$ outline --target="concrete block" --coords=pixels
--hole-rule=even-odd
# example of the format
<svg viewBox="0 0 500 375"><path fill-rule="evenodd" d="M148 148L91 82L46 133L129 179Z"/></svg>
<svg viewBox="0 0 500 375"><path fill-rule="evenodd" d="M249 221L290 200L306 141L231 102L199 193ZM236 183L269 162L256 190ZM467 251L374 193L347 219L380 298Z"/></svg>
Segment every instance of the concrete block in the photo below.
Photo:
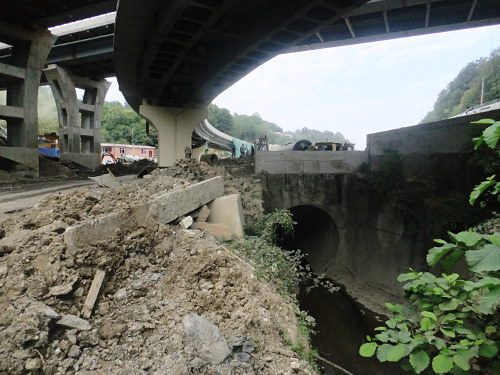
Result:
<svg viewBox="0 0 500 375"><path fill-rule="evenodd" d="M114 188L115 187L121 186L121 184L115 177L112 173L106 173L108 174L104 174L94 177L89 177L89 179L96 181L98 184L104 187Z"/></svg>
<svg viewBox="0 0 500 375"><path fill-rule="evenodd" d="M89 220L86 221L81 224L67 228L64 234L64 241L69 247L78 248L99 243L97 242L108 240L116 230L123 226L123 223L130 220L128 212L124 211L113 213Z"/></svg>
<svg viewBox="0 0 500 375"><path fill-rule="evenodd" d="M73 162L82 166L88 168L92 170L99 168L100 164L100 154L87 154L66 152L61 154L61 160L67 162Z"/></svg>
<svg viewBox="0 0 500 375"><path fill-rule="evenodd" d="M224 191L223 177L218 176L198 183L181 190L175 190L168 193L153 200L149 212L151 217L159 223L167 224L179 217L184 215L194 210L223 195Z"/></svg>
<svg viewBox="0 0 500 375"><path fill-rule="evenodd" d="M206 222L210 214L210 210L207 205L203 205L205 206L202 206L198 213L198 216L196 220L198 222Z"/></svg>
<svg viewBox="0 0 500 375"><path fill-rule="evenodd" d="M184 229L188 229L193 223L193 218L191 216L187 216L179 223L182 228Z"/></svg>
<svg viewBox="0 0 500 375"><path fill-rule="evenodd" d="M144 222L148 216L161 223L166 224L174 220L179 217L183 216L218 197L222 196L224 191L223 177L216 177L211 179L192 185L184 189L172 191L155 199L151 202L145 203L130 210L126 210L117 212L91 219L77 225L67 228L64 234L64 240L68 247L78 248L91 245L95 245L99 242L108 240L116 230L127 228L131 229Z"/></svg>
<svg viewBox="0 0 500 375"><path fill-rule="evenodd" d="M210 210L210 214L208 218L208 223L226 224L231 230L232 236L236 238L243 238L244 234L243 229L244 220L243 216L243 212L240 194L233 194L220 197L209 203L208 207Z"/></svg>
<svg viewBox="0 0 500 375"><path fill-rule="evenodd" d="M223 242L232 240L233 237L231 229L228 225L224 224L218 224L202 222L196 222L190 227L193 229L205 230L215 237L219 241Z"/></svg>
<svg viewBox="0 0 500 375"><path fill-rule="evenodd" d="M27 166L33 169L38 170L39 166L39 156L37 148L13 147L0 147L0 156L5 158Z"/></svg>

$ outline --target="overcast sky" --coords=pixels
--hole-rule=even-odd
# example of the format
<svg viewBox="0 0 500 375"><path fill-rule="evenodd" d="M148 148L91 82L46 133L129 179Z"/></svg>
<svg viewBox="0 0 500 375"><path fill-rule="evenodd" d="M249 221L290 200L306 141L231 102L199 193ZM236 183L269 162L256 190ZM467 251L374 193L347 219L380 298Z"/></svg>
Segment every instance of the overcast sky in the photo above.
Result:
<svg viewBox="0 0 500 375"><path fill-rule="evenodd" d="M233 85L214 100L214 104L227 109L232 113L245 114L259 113L263 119L276 123L285 130L295 130L303 127L340 132L352 142L356 142L356 150L364 149L366 144L366 134L417 124L426 113L431 110L438 94L458 73L469 62L488 55L500 45L500 25L393 40L281 55L264 64ZM106 99L124 101L114 80Z"/></svg>

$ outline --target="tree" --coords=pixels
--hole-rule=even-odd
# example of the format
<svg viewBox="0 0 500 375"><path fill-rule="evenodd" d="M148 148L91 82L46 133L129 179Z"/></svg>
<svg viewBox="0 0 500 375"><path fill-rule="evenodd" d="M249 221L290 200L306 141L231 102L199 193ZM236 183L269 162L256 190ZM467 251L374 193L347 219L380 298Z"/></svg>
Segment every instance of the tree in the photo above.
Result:
<svg viewBox="0 0 500 375"><path fill-rule="evenodd" d="M498 48L491 53L490 58L485 58L479 59L468 64L460 71L456 78L447 85L447 87L440 92L432 110L424 118L422 122L428 122L442 120L459 114L471 107L480 104L482 82L484 77L484 102L492 101L500 97L499 85L500 83L500 72L497 68L500 63L500 48Z"/></svg>
<svg viewBox="0 0 500 375"><path fill-rule="evenodd" d="M103 142L113 143L130 144L147 145L157 147L158 143L157 131L151 125L149 136L146 132L146 121L135 112L132 108L127 105L123 105L119 102L115 101L113 102L105 102L103 108L103 112L101 125Z"/></svg>
<svg viewBox="0 0 500 375"><path fill-rule="evenodd" d="M232 130L233 126L233 118L228 110L224 108L220 108L213 104L209 104L208 109L208 119L209 123L219 130L225 133L230 134Z"/></svg>

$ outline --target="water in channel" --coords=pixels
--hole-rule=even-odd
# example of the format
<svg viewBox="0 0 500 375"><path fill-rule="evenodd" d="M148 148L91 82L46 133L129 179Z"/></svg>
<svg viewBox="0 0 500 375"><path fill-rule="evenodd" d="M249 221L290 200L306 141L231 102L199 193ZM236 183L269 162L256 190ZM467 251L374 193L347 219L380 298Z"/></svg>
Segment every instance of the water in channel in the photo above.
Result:
<svg viewBox="0 0 500 375"><path fill-rule="evenodd" d="M362 308L342 289L337 292L329 292L325 287L315 287L306 294L307 284L300 287L299 300L301 309L307 311L316 321L315 334L312 340L313 347L317 349L320 356L336 364L354 375L401 375L406 374L397 363L381 363L373 358L363 358L358 354L359 346L365 342L366 335L374 335L374 328L382 324L377 322L373 313ZM335 255L339 240L338 232L332 219L321 209L311 206L296 206L290 210L296 223L293 238L285 238L281 244L284 249L300 249L303 253L308 254L306 258L312 269L324 267ZM323 375L347 375L347 373L321 361L317 362L323 369Z"/></svg>

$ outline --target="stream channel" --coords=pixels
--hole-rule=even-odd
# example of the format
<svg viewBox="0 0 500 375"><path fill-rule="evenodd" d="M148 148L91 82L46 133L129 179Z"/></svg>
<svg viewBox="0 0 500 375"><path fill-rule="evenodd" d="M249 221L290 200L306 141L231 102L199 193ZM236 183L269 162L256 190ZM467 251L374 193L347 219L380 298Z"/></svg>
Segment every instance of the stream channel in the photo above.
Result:
<svg viewBox="0 0 500 375"><path fill-rule="evenodd" d="M330 292L324 287L308 288L308 285L301 285L298 297L301 309L306 311L316 320L315 333L312 338L312 345L318 352L320 356L348 371L343 371L320 360L316 361L323 371L322 375L346 375L350 373L354 375L402 375L407 373L403 371L398 363L381 363L375 358L363 358L358 353L359 348L366 340L366 335L374 336L374 327L383 325L383 322L377 321L374 313L364 308L348 295L342 287L336 292ZM325 212L315 207L307 206L298 206L290 210L296 223L293 238L286 238L280 245L287 250L298 249L307 255L314 273L314 263L321 263L326 261L333 248L338 245L338 235L332 220Z"/></svg>

